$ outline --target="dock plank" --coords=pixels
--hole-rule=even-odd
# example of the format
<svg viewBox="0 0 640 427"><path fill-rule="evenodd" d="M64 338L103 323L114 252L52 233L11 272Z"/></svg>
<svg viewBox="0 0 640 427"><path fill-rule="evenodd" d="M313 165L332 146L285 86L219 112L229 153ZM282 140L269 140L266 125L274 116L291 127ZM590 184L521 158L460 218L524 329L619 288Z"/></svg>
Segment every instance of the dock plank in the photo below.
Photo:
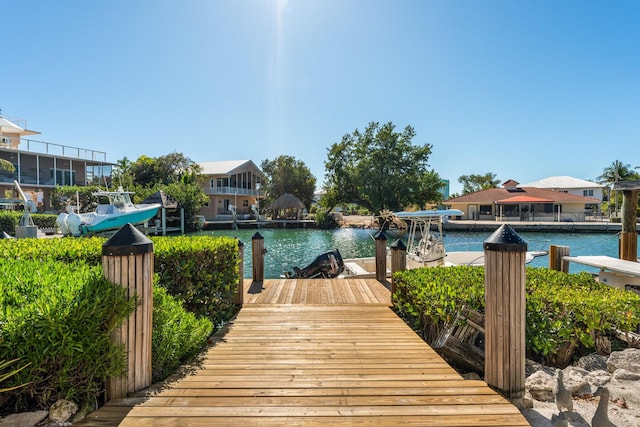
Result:
<svg viewBox="0 0 640 427"><path fill-rule="evenodd" d="M479 380L465 380L451 367L391 310L389 289L374 279L340 280L267 280L258 285L246 283L244 304L238 315L213 337L212 343L189 375L165 385L162 390L137 400L128 407L108 408L103 419L98 415L104 409L99 410L78 425L165 426L285 426L528 426L527 422L515 406Z"/></svg>

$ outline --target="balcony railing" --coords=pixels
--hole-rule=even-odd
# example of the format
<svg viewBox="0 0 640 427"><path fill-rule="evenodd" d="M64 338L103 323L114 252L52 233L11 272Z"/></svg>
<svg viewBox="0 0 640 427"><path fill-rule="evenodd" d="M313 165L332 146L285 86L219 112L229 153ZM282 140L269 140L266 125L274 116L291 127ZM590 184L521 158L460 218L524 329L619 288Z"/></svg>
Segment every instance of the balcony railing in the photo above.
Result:
<svg viewBox="0 0 640 427"><path fill-rule="evenodd" d="M45 154L83 160L107 163L106 156L106 152L86 149L70 146L20 138L21 139L3 136L0 147L5 148L18 149L16 150L37 154Z"/></svg>
<svg viewBox="0 0 640 427"><path fill-rule="evenodd" d="M260 197L263 195L260 191L256 189L251 189L232 187L217 187L213 188L209 187L209 188L205 189L205 193L209 195L240 195Z"/></svg>

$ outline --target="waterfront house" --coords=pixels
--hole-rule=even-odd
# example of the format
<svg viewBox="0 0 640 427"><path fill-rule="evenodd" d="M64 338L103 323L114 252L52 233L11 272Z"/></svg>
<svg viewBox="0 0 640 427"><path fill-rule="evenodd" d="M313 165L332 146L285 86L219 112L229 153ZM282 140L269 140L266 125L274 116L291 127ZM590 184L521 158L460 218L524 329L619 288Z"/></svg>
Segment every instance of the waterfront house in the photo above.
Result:
<svg viewBox="0 0 640 427"><path fill-rule="evenodd" d="M15 172L0 170L0 198L15 198L19 196L14 184L14 180L19 183L26 197L31 200L39 212L51 211L51 190L57 186L77 185L81 186L110 184L113 163L106 162L106 152L28 139L24 136L36 135L41 133L27 129L26 120L4 117L0 117L0 157L14 165Z"/></svg>
<svg viewBox="0 0 640 427"><path fill-rule="evenodd" d="M250 160L232 160L228 161L199 162L203 173L207 178L202 190L209 198L209 202L200 210L199 214L204 216L207 221L224 221L257 219L257 212L260 201L264 197L260 189L263 175L261 170Z"/></svg>
<svg viewBox="0 0 640 427"><path fill-rule="evenodd" d="M568 176L552 176L536 181L521 185L521 187L531 187L556 191L598 199L601 203L603 200L605 186L597 183Z"/></svg>
<svg viewBox="0 0 640 427"><path fill-rule="evenodd" d="M515 180L509 180L504 183L502 188L491 188L446 200L445 204L453 209L458 209L465 213L460 219L508 221L584 221L595 217L599 212L601 199L573 194L566 191L556 191L548 189L525 186L520 186Z"/></svg>

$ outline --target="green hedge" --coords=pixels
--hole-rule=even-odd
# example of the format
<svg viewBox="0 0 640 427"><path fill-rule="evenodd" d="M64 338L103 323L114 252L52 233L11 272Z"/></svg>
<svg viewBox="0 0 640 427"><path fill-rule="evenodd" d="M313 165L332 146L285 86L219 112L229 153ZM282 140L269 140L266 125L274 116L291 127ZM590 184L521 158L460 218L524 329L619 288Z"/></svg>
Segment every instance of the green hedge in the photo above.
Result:
<svg viewBox="0 0 640 427"><path fill-rule="evenodd" d="M5 379L0 385L0 390L29 382L27 386L0 394L0 413L23 408L45 408L57 397L69 398L79 403L94 402L101 396L104 377L117 373L122 365L114 362L110 367L114 371L101 371L100 361L114 355L103 348L98 348L114 321L120 322L116 316L104 318L99 305L108 301L109 292L123 291L102 279L101 254L104 238L20 239L0 240L0 259L13 266L14 270L3 269L0 290L0 362L12 361L9 372L30 363L24 370ZM196 237L154 237L154 302L152 348L152 368L155 381L161 379L202 349L213 329L231 317L237 310L233 302L238 280L237 241L233 238ZM84 384L83 376L73 369L94 369L91 384ZM29 316L16 317L17 307L32 307ZM49 356L65 354L68 359L55 360ZM92 313L93 318L81 320L86 310ZM25 338L29 344L16 343ZM113 302L106 305L117 308L117 304ZM0 370L0 380L7 373ZM97 366L88 366L95 361ZM48 278L38 281L40 276ZM187 311L188 306L195 314Z"/></svg>
<svg viewBox="0 0 640 427"><path fill-rule="evenodd" d="M526 268L526 343L528 356L538 361L556 366L564 366L576 351L593 351L596 337L609 336L614 326L623 330L635 330L640 323L640 296L613 288L598 282L588 273L568 274L543 268ZM393 297L394 309L417 331L430 343L434 340L447 322L451 320L462 303L480 311L484 312L484 269L480 267L439 267L437 268L410 270L394 274L397 290Z"/></svg>
<svg viewBox="0 0 640 427"><path fill-rule="evenodd" d="M0 388L25 385L12 391L0 394L0 407L4 413L35 408L46 408L57 399L64 398L80 402L94 401L103 391L105 378L122 374L125 366L123 347L110 344L109 333L120 325L135 307L135 300L129 301L123 288L114 286L103 278L101 270L80 262L65 264L56 261L8 259L0 259L0 324L0 360L17 360L20 366L28 364L26 368L8 378Z"/></svg>
<svg viewBox="0 0 640 427"><path fill-rule="evenodd" d="M19 224L20 219L23 217L23 212L11 211L0 212L0 232L4 231L11 236L15 236L15 232L16 228ZM31 214L31 217L35 225L40 229L56 229L57 225L56 224L57 215L47 214Z"/></svg>

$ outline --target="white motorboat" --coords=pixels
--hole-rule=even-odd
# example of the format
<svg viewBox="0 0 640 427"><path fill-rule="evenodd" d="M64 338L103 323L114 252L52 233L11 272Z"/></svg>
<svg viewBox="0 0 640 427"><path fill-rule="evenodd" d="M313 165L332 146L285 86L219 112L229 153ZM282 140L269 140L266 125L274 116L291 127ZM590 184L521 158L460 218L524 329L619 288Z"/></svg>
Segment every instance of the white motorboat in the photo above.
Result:
<svg viewBox="0 0 640 427"><path fill-rule="evenodd" d="M128 223L135 225L145 223L156 215L161 205L157 203L134 205L130 197L133 192L128 192L120 188L116 191L100 191L93 193L93 196L98 197L99 201L107 199L108 203L98 204L94 212L82 213L61 213L55 221L63 235L72 235L76 237L83 235L103 232L118 229Z"/></svg>

